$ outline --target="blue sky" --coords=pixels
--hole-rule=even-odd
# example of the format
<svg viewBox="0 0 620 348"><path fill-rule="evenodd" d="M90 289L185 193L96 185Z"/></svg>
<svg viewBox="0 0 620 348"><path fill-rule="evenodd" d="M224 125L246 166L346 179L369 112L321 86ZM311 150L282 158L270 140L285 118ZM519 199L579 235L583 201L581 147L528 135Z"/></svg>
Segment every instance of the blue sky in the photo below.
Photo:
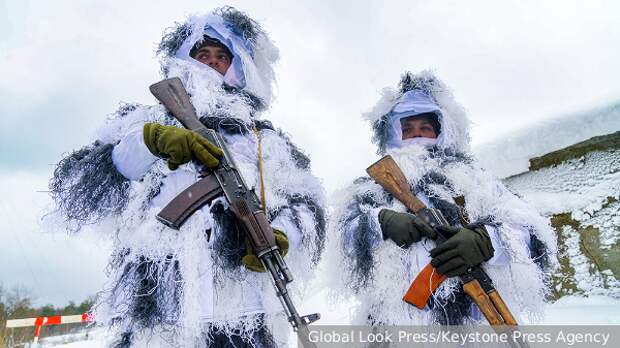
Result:
<svg viewBox="0 0 620 348"><path fill-rule="evenodd" d="M313 159L313 169L331 191L359 175L375 159L368 126L359 117L377 101L381 87L395 84L403 71L434 68L469 111L473 122L472 141L478 145L556 116L611 103L620 99L620 34L618 30L620 5L617 1L365 1L314 1L290 2L228 1L260 21L280 49L281 60L278 66L278 98L267 117L286 130ZM0 212L0 264L12 266L1 269L0 278L5 286L20 284L30 287L40 303L62 303L70 298L79 301L102 286L107 244L91 236L70 239L61 234L43 233L36 217L49 202L44 192L54 164L66 153L92 141L94 132L106 115L115 111L120 101L154 103L146 88L160 77L153 50L164 28L192 12L208 10L204 1L176 1L174 7L167 1L32 1L4 0L0 2L0 109L3 125L0 130L0 194L4 199ZM226 2L212 1L207 4L214 7Z"/></svg>

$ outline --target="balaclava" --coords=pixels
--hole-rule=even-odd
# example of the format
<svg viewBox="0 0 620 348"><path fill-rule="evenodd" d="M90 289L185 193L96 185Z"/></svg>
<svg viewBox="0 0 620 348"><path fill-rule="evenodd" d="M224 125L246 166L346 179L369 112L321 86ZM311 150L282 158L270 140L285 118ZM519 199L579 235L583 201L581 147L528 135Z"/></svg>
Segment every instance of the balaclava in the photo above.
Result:
<svg viewBox="0 0 620 348"><path fill-rule="evenodd" d="M388 87L383 89L381 98L371 111L364 114L364 118L370 122L373 130L373 142L377 145L379 154L385 154L388 149L407 145L407 140L403 144L400 119L412 116L426 114L432 114L436 116L438 125L436 129L439 133L437 139L425 140L429 138L417 138L411 142L429 142L423 145L435 145L438 149L452 152L469 153L469 123L464 108L456 102L450 90L435 75L432 71L426 70L416 74L407 72L402 75L398 88Z"/></svg>
<svg viewBox="0 0 620 348"><path fill-rule="evenodd" d="M157 50L165 77L170 77L171 71L179 75L178 68L183 62L203 69L214 70L190 57L190 53L193 48L208 38L216 40L227 48L232 56L231 65L223 77L214 71L209 77L215 79L220 79L223 84L242 91L260 100L261 105L267 107L273 98L272 88L275 77L272 66L277 61L279 54L277 49L259 24L244 13L231 7L221 7L208 14L189 16L185 22L177 24L167 30ZM184 75L191 75L190 71Z"/></svg>

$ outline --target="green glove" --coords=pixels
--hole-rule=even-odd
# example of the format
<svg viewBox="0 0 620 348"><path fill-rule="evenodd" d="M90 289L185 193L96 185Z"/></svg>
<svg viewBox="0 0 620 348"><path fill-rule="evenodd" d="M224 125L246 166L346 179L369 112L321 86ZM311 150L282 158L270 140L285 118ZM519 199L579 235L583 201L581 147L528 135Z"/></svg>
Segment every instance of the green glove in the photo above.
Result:
<svg viewBox="0 0 620 348"><path fill-rule="evenodd" d="M223 154L222 150L197 133L189 130L180 128L173 126L167 126L155 123L145 123L143 130L144 142L151 153L159 157L167 158L168 166L171 170L175 170L181 165L196 159L204 164L211 169L216 168L219 164L219 159Z"/></svg>
<svg viewBox="0 0 620 348"><path fill-rule="evenodd" d="M408 248L412 243L420 241L423 236L432 239L436 239L436 232L418 217L412 214L398 212L387 209L382 209L379 213L379 221L384 238L393 240L397 245L404 248Z"/></svg>
<svg viewBox="0 0 620 348"><path fill-rule="evenodd" d="M467 273L470 268L478 265L485 261L489 260L494 254L494 250L489 236L485 228L481 226L471 230L471 229L455 227L436 227L441 230L447 235L453 235L448 240L430 251L432 266L436 268L438 272L449 277L459 276Z"/></svg>
<svg viewBox="0 0 620 348"><path fill-rule="evenodd" d="M265 272L266 270L261 262L257 256L253 252L249 246L249 242L248 244L247 251L245 256L241 259L243 265L250 270L256 272ZM289 242L287 237L285 233L276 229L273 229L276 241L276 245L278 246L280 254L284 257L287 253L289 248Z"/></svg>

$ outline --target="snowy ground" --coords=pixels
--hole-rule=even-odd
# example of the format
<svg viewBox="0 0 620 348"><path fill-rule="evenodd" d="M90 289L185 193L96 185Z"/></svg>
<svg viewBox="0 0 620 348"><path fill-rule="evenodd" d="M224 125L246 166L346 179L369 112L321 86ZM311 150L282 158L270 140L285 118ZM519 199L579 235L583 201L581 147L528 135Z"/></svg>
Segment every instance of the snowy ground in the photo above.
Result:
<svg viewBox="0 0 620 348"><path fill-rule="evenodd" d="M543 324L554 325L620 325L620 300L602 296L594 296L586 298L573 296L568 296L562 298L551 305L549 305L546 318Z"/></svg>
<svg viewBox="0 0 620 348"><path fill-rule="evenodd" d="M543 324L554 325L620 325L620 300L601 296L588 297L590 298L576 297L565 297L556 302L548 307L546 319ZM105 337L106 333L104 329L97 328L90 331L87 339L85 339L83 334L79 336L50 338L42 341L39 347L76 348L104 348ZM346 318L346 310L344 311L340 308L330 308L324 305L324 308L317 308L323 313L324 317L321 324L346 324L342 320ZM70 343L63 343L69 340L74 342ZM72 341L78 339L78 341Z"/></svg>

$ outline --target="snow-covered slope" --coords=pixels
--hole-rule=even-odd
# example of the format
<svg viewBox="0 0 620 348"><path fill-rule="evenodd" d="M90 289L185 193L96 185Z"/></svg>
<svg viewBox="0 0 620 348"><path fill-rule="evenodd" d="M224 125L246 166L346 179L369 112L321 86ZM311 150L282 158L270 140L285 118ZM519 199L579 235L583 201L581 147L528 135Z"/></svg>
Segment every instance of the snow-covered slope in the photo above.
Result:
<svg viewBox="0 0 620 348"><path fill-rule="evenodd" d="M577 293L587 295L604 295L620 298L620 131L604 136L600 136L542 157L540 163L545 163L541 168L510 177L504 180L508 186L537 208L540 212L550 217L558 237L560 265L560 269L554 276L553 292L555 298Z"/></svg>
<svg viewBox="0 0 620 348"><path fill-rule="evenodd" d="M474 152L484 168L489 170L497 176L503 178L527 171L529 167L529 159L563 148L599 135L608 134L620 130L620 101L610 105L587 111L555 118L520 130L491 142L480 145L474 148Z"/></svg>
<svg viewBox="0 0 620 348"><path fill-rule="evenodd" d="M618 197L620 186L620 151L611 150L591 152L580 158L572 159L560 164L525 173L505 179L504 182L533 204L540 212L546 215L550 215L567 212L572 212L577 219L585 219L584 214L590 214L600 209L610 196Z"/></svg>
<svg viewBox="0 0 620 348"><path fill-rule="evenodd" d="M610 105L592 110L556 118L518 131L495 141L477 147L473 150L483 166L497 176L504 179L507 186L533 205L542 213L550 218L558 236L560 268L554 276L553 293L555 299L572 294L580 294L588 296L603 295L620 298L620 101Z"/></svg>

